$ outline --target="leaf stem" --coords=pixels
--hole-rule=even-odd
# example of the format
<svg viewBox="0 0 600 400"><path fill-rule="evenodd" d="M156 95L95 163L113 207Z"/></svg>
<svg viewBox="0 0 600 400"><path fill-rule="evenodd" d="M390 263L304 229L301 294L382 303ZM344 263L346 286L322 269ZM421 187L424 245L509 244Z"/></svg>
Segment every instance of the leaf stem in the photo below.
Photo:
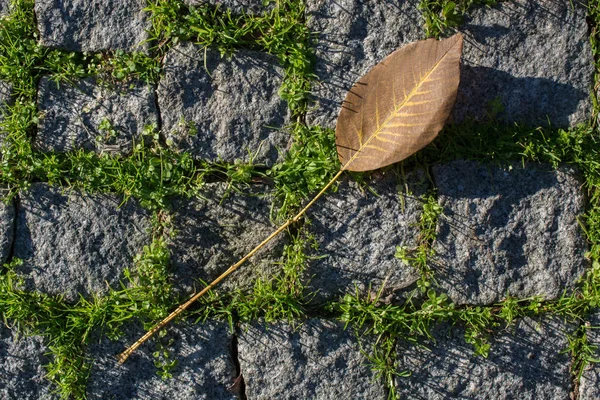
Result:
<svg viewBox="0 0 600 400"><path fill-rule="evenodd" d="M229 275L237 269L271 240L293 223L297 222L316 201L334 184L344 171L342 167L340 170L305 207L292 218L287 221L265 239L245 256L236 263L230 267L201 291L195 294L188 300L180 305L171 313L147 332L132 345L123 352L117 356L119 364L123 364L133 352L152 336L185 310L199 298L214 287Z"/></svg>

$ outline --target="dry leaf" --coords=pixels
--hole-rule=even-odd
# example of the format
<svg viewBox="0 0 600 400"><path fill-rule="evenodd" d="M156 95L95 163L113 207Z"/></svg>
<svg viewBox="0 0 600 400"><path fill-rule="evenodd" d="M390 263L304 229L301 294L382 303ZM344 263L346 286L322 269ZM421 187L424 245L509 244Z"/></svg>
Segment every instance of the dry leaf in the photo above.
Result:
<svg viewBox="0 0 600 400"><path fill-rule="evenodd" d="M454 104L460 77L460 59L462 51L463 37L460 33L447 39L439 41L431 39L412 43L392 53L361 78L347 94L338 118L336 129L336 142L338 153L343 170L364 171L374 170L405 159L430 143L442 128L448 117Z"/></svg>

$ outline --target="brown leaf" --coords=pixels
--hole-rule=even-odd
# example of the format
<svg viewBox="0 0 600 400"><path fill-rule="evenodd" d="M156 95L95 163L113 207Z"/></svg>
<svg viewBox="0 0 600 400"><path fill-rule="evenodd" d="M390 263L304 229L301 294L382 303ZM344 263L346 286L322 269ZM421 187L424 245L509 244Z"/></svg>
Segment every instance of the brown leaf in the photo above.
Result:
<svg viewBox="0 0 600 400"><path fill-rule="evenodd" d="M460 59L462 51L463 37L460 33L441 41L433 39L415 42L395 51L374 67L357 82L347 94L338 118L336 129L336 142L338 153L343 170L362 171L374 170L405 159L430 143L442 128L448 117L454 104L460 77Z"/></svg>

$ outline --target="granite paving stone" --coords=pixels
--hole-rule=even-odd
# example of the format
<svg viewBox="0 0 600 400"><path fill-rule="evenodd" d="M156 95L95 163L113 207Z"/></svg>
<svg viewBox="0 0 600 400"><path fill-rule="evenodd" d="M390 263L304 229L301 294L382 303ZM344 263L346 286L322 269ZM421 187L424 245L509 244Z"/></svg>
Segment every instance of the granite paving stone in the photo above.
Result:
<svg viewBox="0 0 600 400"><path fill-rule="evenodd" d="M399 398L436 400L453 398L468 399L490 399L505 400L518 398L543 400L570 399L571 379L569 368L569 356L563 351L568 345L566 334L569 328L559 321L551 319L535 320L527 318L517 321L505 331L497 332L491 340L491 347L487 358L475 355L473 347L464 341L464 329L447 327L435 329L434 336L435 342L424 343L424 346L400 345L398 349L399 371L411 371L411 376L396 379Z"/></svg>
<svg viewBox="0 0 600 400"><path fill-rule="evenodd" d="M282 158L282 154L288 147L291 135L281 130L289 121L289 113L286 103L278 95L284 72L273 56L253 51L240 50L231 58L222 58L218 52L189 43L185 43L170 49L165 58L164 76L159 85L158 98L164 130L167 135L167 142L179 150L189 152L197 159L231 162L238 160L270 165Z"/></svg>
<svg viewBox="0 0 600 400"><path fill-rule="evenodd" d="M268 5L264 5L264 0L184 0L184 3L190 6L201 6L209 4L214 6L218 6L221 11L230 10L234 14L258 15L263 13L272 10L275 2L271 1Z"/></svg>
<svg viewBox="0 0 600 400"><path fill-rule="evenodd" d="M549 299L557 298L566 289L572 288L588 264L585 257L587 245L578 221L584 210L584 199L580 177L574 169L565 166L553 171L549 165L530 163L524 169L519 163L503 168L493 165L484 165L471 161L456 161L433 167L433 175L438 188L438 198L444 213L438 218L437 237L433 246L436 280L453 301L459 304L488 304L500 301L508 294L522 298L539 295Z"/></svg>
<svg viewBox="0 0 600 400"><path fill-rule="evenodd" d="M66 300L75 301L80 294L86 297L107 292L107 284L116 288L125 268L131 268L134 256L142 251L143 246L149 244L151 224L149 213L130 200L124 204L121 196L106 194L88 194L73 190L64 190L41 183L33 183L30 189L21 193L17 217L14 251L14 256L25 261L17 270L23 276L26 290L36 290L53 295L65 295Z"/></svg>
<svg viewBox="0 0 600 400"><path fill-rule="evenodd" d="M307 16L307 24L311 31L316 33L315 64L315 73L318 79L313 88L316 103L314 109L308 112L307 120L309 124L333 128L342 102L347 92L358 79L386 56L403 45L424 38L422 14L418 9L419 0L372 1L368 0L308 0L306 12Z"/></svg>
<svg viewBox="0 0 600 400"><path fill-rule="evenodd" d="M453 115L457 123L467 118L484 120L501 109L497 117L507 123L519 122L531 125L547 124L549 120L552 126L565 127L588 121L592 109L590 93L594 80L594 63L591 51L587 20L587 5L579 1L531 0L518 0L507 2L501 2L492 8L480 7L470 12L465 25L460 29L465 35L460 87Z"/></svg>
<svg viewBox="0 0 600 400"><path fill-rule="evenodd" d="M51 361L45 354L48 350L40 336L29 336L17 335L15 331L7 327L0 321L0 398L7 400L49 400L58 399L59 396L52 394L53 387L45 377L46 372L42 367Z"/></svg>
<svg viewBox="0 0 600 400"><path fill-rule="evenodd" d="M139 46L149 38L147 31L152 27L147 12L143 11L147 4L146 0L35 0L35 9L40 45L72 51L95 52L110 50L139 51L146 50L148 44Z"/></svg>
<svg viewBox="0 0 600 400"><path fill-rule="evenodd" d="M0 266L7 262L14 238L15 218L15 209L12 201L8 202L0 201ZM0 197L4 194L2 190L0 190Z"/></svg>
<svg viewBox="0 0 600 400"><path fill-rule="evenodd" d="M266 327L262 324L258 323L242 327L242 332L238 340L238 357L245 384L245 392L248 399L256 400L263 399L373 399L383 400L386 396L383 383L375 377L374 372L370 369L352 330L345 330L342 323L324 320L312 319L304 322L297 330L284 323L272 324ZM373 345L363 338L361 342L364 351L369 352Z"/></svg>
<svg viewBox="0 0 600 400"><path fill-rule="evenodd" d="M237 395L227 390L235 381L236 371L229 355L231 336L228 325L224 323L210 322L195 325L186 322L168 326L167 336L160 339L152 338L139 349L122 365L117 364L116 355L123 351L145 332L141 327L129 327L124 337L115 342L105 338L95 341L88 347L87 354L93 361L87 388L87 399L97 399L128 400L140 399L215 400L236 399ZM162 348L170 353L169 360L178 360L176 365L170 372L173 378L163 379L158 375L153 352L159 349L155 340L160 340Z"/></svg>
<svg viewBox="0 0 600 400"><path fill-rule="evenodd" d="M131 153L133 149L133 142L141 142L145 126L158 123L158 112L156 108L154 90L144 83L138 82L108 86L99 84L95 78L88 78L77 81L73 84L63 83L58 84L47 77L40 80L38 96L38 107L41 117L36 138L34 143L37 148L43 151L65 152L77 149L83 149L100 153L123 154Z"/></svg>
<svg viewBox="0 0 600 400"><path fill-rule="evenodd" d="M311 254L316 257L310 262L306 271L309 291L317 292L313 299L315 303L336 299L346 293L355 293L356 287L363 292L372 284L372 292L378 291L382 283L386 280L386 296L409 286L419 278L418 272L412 267L395 258L396 246L415 247L418 234L418 224L422 209L422 203L418 196L424 193L427 187L423 174L415 173L407 176L407 185L410 195L405 195L405 186L391 173L374 175L366 182L371 188L363 187L351 180L344 181L336 193L328 193L309 211L310 229L318 244L318 249Z"/></svg>
<svg viewBox="0 0 600 400"><path fill-rule="evenodd" d="M592 400L600 398L600 364L596 363L590 363L584 371L580 379L579 392L578 400ZM600 358L600 312L598 309L592 316L589 323L590 328L587 332L588 343L597 347L595 354L596 359Z"/></svg>
<svg viewBox="0 0 600 400"><path fill-rule="evenodd" d="M244 256L279 227L270 221L271 199L268 194L269 188L264 185L253 185L239 193L229 187L227 183L212 183L206 185L201 197L192 200L176 199L173 205L173 223L176 229L175 236L169 239L168 245L171 252L171 269L173 276L175 290L188 294L204 286L198 284L199 279L209 283ZM220 284L221 290L240 288L247 289L252 287L255 279L261 277L268 279L281 270L281 260L283 245L288 241L284 234L280 234L237 271Z"/></svg>
<svg viewBox="0 0 600 400"><path fill-rule="evenodd" d="M4 81L0 81L0 123L6 114L7 110L7 106L11 106L13 102L12 89L12 84L8 82ZM6 138L6 133L4 130L0 130L0 150L3 146Z"/></svg>
<svg viewBox="0 0 600 400"><path fill-rule="evenodd" d="M10 11L10 0L0 0L0 16L5 16L9 15Z"/></svg>

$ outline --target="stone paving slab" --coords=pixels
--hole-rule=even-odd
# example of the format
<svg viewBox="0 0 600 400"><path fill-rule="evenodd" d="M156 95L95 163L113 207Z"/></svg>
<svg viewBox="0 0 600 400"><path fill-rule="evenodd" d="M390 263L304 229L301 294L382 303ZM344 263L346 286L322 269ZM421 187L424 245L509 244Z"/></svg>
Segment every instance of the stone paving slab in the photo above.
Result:
<svg viewBox="0 0 600 400"><path fill-rule="evenodd" d="M7 262L14 238L15 224L15 209L12 201L8 203L0 201L0 266ZM3 193L0 189L0 197Z"/></svg>
<svg viewBox="0 0 600 400"><path fill-rule="evenodd" d="M320 125L330 128L334 128L341 104L347 92L357 80L386 56L403 45L423 38L423 23L421 12L417 9L420 0L391 1L350 0L308 0L306 11L308 28L316 33L315 64L316 83L313 88L316 103L314 110L308 112L307 121L310 125Z"/></svg>
<svg viewBox="0 0 600 400"><path fill-rule="evenodd" d="M164 73L158 88L158 99L164 130L167 135L167 141L180 150L189 152L197 159L231 162L239 160L269 165L284 158L279 154L289 147L290 135L280 129L289 123L289 113L286 103L278 95L284 71L278 64L276 59L270 55L252 51L240 50L231 59L223 58L217 52L186 42L171 49L165 56Z"/></svg>
<svg viewBox="0 0 600 400"><path fill-rule="evenodd" d="M218 6L220 11L229 10L234 14L238 14L257 15L273 9L274 3L273 1L267 6L263 6L263 0L185 0L183 2L189 6L201 6L209 4L214 6Z"/></svg>
<svg viewBox="0 0 600 400"><path fill-rule="evenodd" d="M142 10L148 5L145 0L35 0L35 11L40 38L39 42L43 46L62 49L70 51L95 52L110 50L117 50L134 51L147 50L147 45L137 46L149 38L147 31L151 26L147 13Z"/></svg>
<svg viewBox="0 0 600 400"><path fill-rule="evenodd" d="M6 114L7 106L12 105L13 101L12 88L12 83L4 81L0 81L0 123ZM6 136L4 131L0 129L0 149L4 144Z"/></svg>
<svg viewBox="0 0 600 400"><path fill-rule="evenodd" d="M38 107L41 117L34 145L42 151L66 152L77 149L115 154L127 154L133 151L133 142L141 142L145 126L158 123L158 112L156 107L154 90L142 82L135 82L108 87L98 83L94 77L77 81L73 84L65 83L58 84L44 76L40 81L38 96Z"/></svg>
<svg viewBox="0 0 600 400"><path fill-rule="evenodd" d="M590 363L581 376L579 390L579 400L591 400L600 399L600 363ZM587 333L588 342L592 345L597 346L595 357L600 359L600 310L597 310L592 316L590 322L590 328Z"/></svg>
<svg viewBox="0 0 600 400"><path fill-rule="evenodd" d="M208 322L201 324L180 323L169 327L167 336L160 339L165 345L172 359L178 360L177 365L171 370L172 378L162 379L157 373L152 352L156 350L155 339L151 339L139 349L122 365L117 364L116 356L141 336L145 331L139 327L128 329L124 338L117 341L111 341L105 338L90 345L88 349L88 355L93 361L87 388L87 398L91 400L98 399L127 400L166 399L189 400L221 400L238 398L227 389L234 383L236 373L235 368L229 357L229 348L231 337L227 323Z"/></svg>
<svg viewBox="0 0 600 400"><path fill-rule="evenodd" d="M553 126L565 127L588 121L591 115L592 108L590 93L594 80L594 63L591 51L587 20L587 6L579 1L533 0L504 1L491 8L480 7L471 11L465 25L460 29L465 35L460 87L453 113L455 121L459 122L467 118L484 120L493 108L491 102L501 103L503 110L497 117L506 123L521 122L532 125L547 125L548 119Z"/></svg>
<svg viewBox="0 0 600 400"><path fill-rule="evenodd" d="M74 191L66 191L40 183L34 183L28 191L21 193L18 207L14 249L14 256L25 262L16 270L24 276L25 290L36 290L53 295L65 295L66 300L75 301L80 293L85 297L106 293L108 284L116 288L125 268L131 268L134 256L150 243L150 215L131 200L123 205L121 196L103 194L93 195Z"/></svg>
<svg viewBox="0 0 600 400"><path fill-rule="evenodd" d="M16 335L15 331L7 327L0 321L0 398L7 400L48 400L59 399L57 395L52 394L53 387L45 378L46 371L42 367L51 361L44 355L48 350L40 336L33 336L27 337Z"/></svg>
<svg viewBox="0 0 600 400"><path fill-rule="evenodd" d="M562 351L568 346L566 334L568 327L556 320L543 320L537 321L527 318L517 321L505 331L498 332L493 338L488 358L474 355L472 346L466 343L463 329L446 327L437 329L434 333L435 342L424 343L425 347L408 346L402 345L398 347L399 371L409 370L413 373L408 377L398 377L397 387L400 398L413 399L434 400L455 398L464 399L492 399L499 400L520 399L553 400L570 398L571 382L569 367L569 356Z"/></svg>
<svg viewBox="0 0 600 400"><path fill-rule="evenodd" d="M10 12L10 0L0 0L0 16L4 16L9 14Z"/></svg>
<svg viewBox="0 0 600 400"><path fill-rule="evenodd" d="M347 180L342 183L337 193L328 193L308 212L311 230L319 247L312 255L318 257L310 262L306 271L309 292L319 291L312 301L317 303L335 299L345 293L355 293L356 288L364 292L372 283L372 291L377 292L386 278L386 295L403 289L415 282L420 276L417 271L394 257L396 246L415 247L418 234L418 224L422 209L422 203L418 198L427 188L424 175L416 173L407 176L407 186L412 195L404 195L406 189L390 171L387 175L377 174L367 181L373 192L367 187L361 188L355 181Z"/></svg>
<svg viewBox="0 0 600 400"><path fill-rule="evenodd" d="M584 199L578 174L571 167L563 167L553 172L550 166L531 163L524 169L518 164L505 168L468 161L457 161L433 167L433 176L438 188L438 198L444 213L438 218L437 237L433 246L436 281L456 304L488 304L500 301L508 294L521 298L540 295L548 299L555 299L566 289L572 289L588 263L585 257L587 244L577 219L584 211Z"/></svg>
<svg viewBox="0 0 600 400"><path fill-rule="evenodd" d="M169 239L168 245L171 252L171 269L173 276L175 290L180 290L187 295L204 286L198 284L198 278L209 283L244 256L277 228L270 220L271 199L263 194L268 192L269 188L263 185L254 185L240 193L228 188L227 183L213 183L205 185L204 197L190 200L182 199L175 200L173 206L173 223L176 230L174 237ZM222 291L237 288L251 288L258 277L269 278L281 270L281 258L283 246L287 241L285 234L281 234L262 249L243 266L219 285Z"/></svg>
<svg viewBox="0 0 600 400"><path fill-rule="evenodd" d="M376 379L351 330L344 330L343 323L324 320L312 319L305 322L297 331L285 323L272 324L267 327L260 323L244 326L238 342L238 357L245 384L246 397L253 400L265 399L385 399L386 395L383 383ZM372 345L363 343L364 349L368 352Z"/></svg>

